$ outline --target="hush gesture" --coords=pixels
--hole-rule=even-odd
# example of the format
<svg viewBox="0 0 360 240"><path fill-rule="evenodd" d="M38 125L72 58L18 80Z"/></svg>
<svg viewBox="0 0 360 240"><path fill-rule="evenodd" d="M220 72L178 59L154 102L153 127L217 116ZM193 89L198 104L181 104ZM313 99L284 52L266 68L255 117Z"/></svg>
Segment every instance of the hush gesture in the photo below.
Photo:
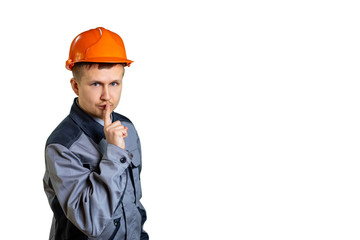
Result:
<svg viewBox="0 0 360 240"><path fill-rule="evenodd" d="M127 132L128 128L127 127L122 125L120 121L116 121L112 123L110 115L111 114L110 105L108 104L107 103L104 112L104 131L107 142L108 143L115 145L123 149L125 149L125 143L124 138L128 137L127 136Z"/></svg>

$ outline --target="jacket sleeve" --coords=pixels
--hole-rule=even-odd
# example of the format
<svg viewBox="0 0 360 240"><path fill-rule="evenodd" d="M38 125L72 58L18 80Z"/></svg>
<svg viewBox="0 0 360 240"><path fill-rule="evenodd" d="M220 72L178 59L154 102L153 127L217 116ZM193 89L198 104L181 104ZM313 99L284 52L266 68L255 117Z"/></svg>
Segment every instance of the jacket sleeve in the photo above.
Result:
<svg viewBox="0 0 360 240"><path fill-rule="evenodd" d="M78 156L61 144L51 144L47 146L45 153L46 157L46 162L49 173L51 183L63 211L67 218L77 227L88 236L95 237L100 235L112 218L114 212L119 204L125 188L127 179L126 170L132 160L128 152L112 144L108 144L104 155L99 164L99 172L91 171L87 168L83 167L82 163Z"/></svg>

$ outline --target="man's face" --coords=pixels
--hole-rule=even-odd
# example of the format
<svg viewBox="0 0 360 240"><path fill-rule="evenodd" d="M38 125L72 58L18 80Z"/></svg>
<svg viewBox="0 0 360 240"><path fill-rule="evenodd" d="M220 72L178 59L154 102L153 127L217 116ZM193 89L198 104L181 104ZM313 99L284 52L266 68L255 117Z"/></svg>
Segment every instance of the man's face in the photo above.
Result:
<svg viewBox="0 0 360 240"><path fill-rule="evenodd" d="M75 79L71 79L71 84L73 89L75 93L78 97L79 104L82 109L92 116L103 119L104 111L106 104L110 104L111 111L113 111L117 106L120 100L121 93L122 87L122 81L124 69L122 65L118 64L108 69L98 69L98 65L93 65L90 69L84 68L83 73L79 82L78 83Z"/></svg>

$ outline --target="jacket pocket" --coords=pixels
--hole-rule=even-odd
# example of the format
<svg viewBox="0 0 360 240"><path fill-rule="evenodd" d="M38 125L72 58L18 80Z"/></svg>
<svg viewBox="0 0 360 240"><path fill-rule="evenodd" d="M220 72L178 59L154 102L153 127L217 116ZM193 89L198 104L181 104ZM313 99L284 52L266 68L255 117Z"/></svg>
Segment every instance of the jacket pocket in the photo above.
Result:
<svg viewBox="0 0 360 240"><path fill-rule="evenodd" d="M139 166L141 162L141 158L140 153L138 148L135 148L135 149L128 151L132 154L132 158L131 163L132 167L139 167Z"/></svg>

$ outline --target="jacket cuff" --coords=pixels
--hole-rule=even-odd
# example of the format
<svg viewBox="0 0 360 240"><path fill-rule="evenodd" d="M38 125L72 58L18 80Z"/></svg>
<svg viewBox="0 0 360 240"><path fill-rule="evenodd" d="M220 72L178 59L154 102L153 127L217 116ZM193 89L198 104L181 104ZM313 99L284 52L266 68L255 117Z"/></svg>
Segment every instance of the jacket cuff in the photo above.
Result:
<svg viewBox="0 0 360 240"><path fill-rule="evenodd" d="M106 150L103 158L106 159L116 162L120 163L121 164L125 164L129 165L131 162L133 156L132 156L131 152L130 152L119 147L115 145L111 144L107 144Z"/></svg>

